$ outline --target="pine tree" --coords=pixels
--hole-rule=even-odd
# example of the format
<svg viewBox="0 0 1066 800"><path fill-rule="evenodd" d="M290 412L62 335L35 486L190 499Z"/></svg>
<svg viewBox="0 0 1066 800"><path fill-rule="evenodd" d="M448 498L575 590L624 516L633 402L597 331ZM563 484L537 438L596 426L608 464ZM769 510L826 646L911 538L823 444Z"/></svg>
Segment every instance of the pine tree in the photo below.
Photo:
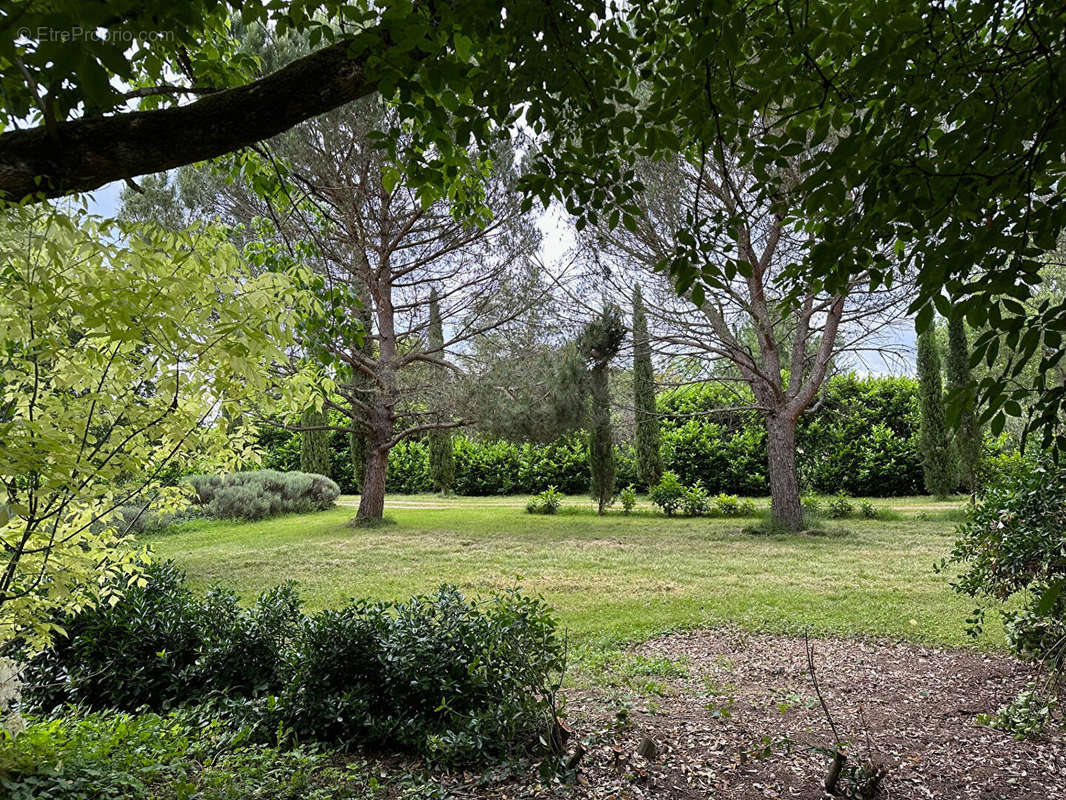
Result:
<svg viewBox="0 0 1066 800"><path fill-rule="evenodd" d="M329 442L330 431L325 429L301 431L300 469L304 472L329 476L331 468L331 459ZM312 407L306 410L302 417L301 424L309 427L329 424L328 415L323 411L318 411Z"/></svg>
<svg viewBox="0 0 1066 800"><path fill-rule="evenodd" d="M442 496L447 494L454 479L455 472L452 435L450 429L441 429L429 431L429 474L434 487L439 490ZM429 353L440 358L443 354L444 339L437 292L433 289L430 296L428 342Z"/></svg>
<svg viewBox="0 0 1066 800"><path fill-rule="evenodd" d="M922 459L925 487L931 493L939 497L948 495L957 486L957 471L947 431L943 401L940 358L937 349L933 324L918 336L917 351L917 366L921 410L919 447Z"/></svg>
<svg viewBox="0 0 1066 800"><path fill-rule="evenodd" d="M634 289L633 302L633 367L637 473L640 484L649 488L657 484L663 472L663 465L660 446L660 430L656 407L654 377L646 315L642 298L641 288L638 284Z"/></svg>
<svg viewBox="0 0 1066 800"><path fill-rule="evenodd" d="M625 330L618 307L611 305L606 307L600 316L586 327L581 340L581 351L589 368L588 381L590 398L589 451L592 496L597 502L598 514L603 514L614 494L616 471L610 413L609 378L609 367L611 359L617 354L625 334Z"/></svg>
<svg viewBox="0 0 1066 800"><path fill-rule="evenodd" d="M958 419L954 434L954 447L958 460L959 478L974 500L976 491L977 467L981 449L981 432L976 413L976 393L969 362L969 350L964 320L960 314L956 314L948 319L948 349L946 363L947 385L952 404L958 411Z"/></svg>

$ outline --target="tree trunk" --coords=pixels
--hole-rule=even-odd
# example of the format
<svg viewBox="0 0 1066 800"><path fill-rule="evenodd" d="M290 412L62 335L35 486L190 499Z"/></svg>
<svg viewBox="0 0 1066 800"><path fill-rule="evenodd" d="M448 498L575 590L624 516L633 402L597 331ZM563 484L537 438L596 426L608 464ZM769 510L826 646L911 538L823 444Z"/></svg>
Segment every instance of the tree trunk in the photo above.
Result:
<svg viewBox="0 0 1066 800"><path fill-rule="evenodd" d="M360 502L356 519L382 519L384 503L388 460L388 449L382 445L367 447L366 460Z"/></svg>
<svg viewBox="0 0 1066 800"><path fill-rule="evenodd" d="M796 421L786 415L771 413L766 420L768 437L767 444L771 499L771 512L774 523L790 531L798 531L803 529L803 516L796 467L796 449L795 445Z"/></svg>

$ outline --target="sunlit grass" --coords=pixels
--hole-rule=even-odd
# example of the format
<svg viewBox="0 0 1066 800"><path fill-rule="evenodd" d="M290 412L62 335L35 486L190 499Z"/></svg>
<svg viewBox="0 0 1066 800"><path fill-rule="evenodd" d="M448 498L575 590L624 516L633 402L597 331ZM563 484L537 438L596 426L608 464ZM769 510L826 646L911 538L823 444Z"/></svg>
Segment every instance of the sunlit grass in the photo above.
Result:
<svg viewBox="0 0 1066 800"><path fill-rule="evenodd" d="M752 520L663 518L643 507L629 517L616 510L599 519L584 498L570 498L557 516L530 516L522 510L521 498L440 498L426 495L392 499L385 512L396 524L375 528L352 528L346 524L355 512L349 505L316 514L280 517L258 523L194 522L151 540L155 552L184 566L196 587L219 583L237 588L247 598L281 581L295 579L310 609L335 606L354 596L398 599L451 582L474 595L516 585L545 597L576 644L604 644L637 639L671 629L729 623L753 630L835 633L901 638L932 644L973 646L964 629L971 602L952 593L947 576L934 573L933 565L949 552L956 523L942 517L953 515L950 505L914 498L875 501L875 506L902 508L892 520L826 520L817 536L752 536L741 532ZM977 646L994 647L1002 643L1002 630L993 624Z"/></svg>

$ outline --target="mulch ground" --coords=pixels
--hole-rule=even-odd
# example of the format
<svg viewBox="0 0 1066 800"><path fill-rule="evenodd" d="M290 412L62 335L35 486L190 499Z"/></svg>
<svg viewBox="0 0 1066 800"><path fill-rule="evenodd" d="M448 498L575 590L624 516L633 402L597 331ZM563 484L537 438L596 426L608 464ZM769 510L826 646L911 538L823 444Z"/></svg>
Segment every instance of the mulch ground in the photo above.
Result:
<svg viewBox="0 0 1066 800"><path fill-rule="evenodd" d="M571 750L580 741L586 750L572 782L565 785L526 769L509 775L455 776L441 781L450 796L458 798L563 798L609 800L652 798L738 798L822 798L829 757L819 750L835 740L810 680L804 639L716 630L669 635L642 644L634 653L680 660L687 665L687 677L656 678L650 694L625 690L571 690L566 696ZM1057 726L1026 742L977 723L976 714L995 711L1039 675L1035 667L1008 657L853 639L812 640L817 679L841 739L848 742L849 763L867 759L886 770L879 798L1066 800L1066 733Z"/></svg>

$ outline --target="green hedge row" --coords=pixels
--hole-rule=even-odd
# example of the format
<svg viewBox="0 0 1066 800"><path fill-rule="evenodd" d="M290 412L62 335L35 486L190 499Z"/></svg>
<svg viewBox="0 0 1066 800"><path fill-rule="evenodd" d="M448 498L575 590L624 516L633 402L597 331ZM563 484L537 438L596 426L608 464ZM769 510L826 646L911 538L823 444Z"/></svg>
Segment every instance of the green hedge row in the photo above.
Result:
<svg viewBox="0 0 1066 800"><path fill-rule="evenodd" d="M894 496L924 493L917 442L919 418L916 381L908 378L861 377L850 375L831 378L816 408L801 419L797 436L798 468L804 489L824 493L843 491L855 496ZM732 410L750 400L738 392L735 384L707 383L661 394L657 400L662 417L664 466L688 486L699 482L712 494L760 495L768 493L765 430L757 412ZM461 435L455 437L456 476L453 490L461 495L535 494L551 485L568 494L587 492L589 479L585 434L576 432L546 445L487 440ZM399 493L429 492L428 447L420 440L397 445L390 457L388 491ZM298 468L299 438L285 433L265 442L266 466L280 470ZM345 434L333 437L333 478L345 493L354 491ZM636 480L632 444L622 441L616 448L619 488Z"/></svg>

